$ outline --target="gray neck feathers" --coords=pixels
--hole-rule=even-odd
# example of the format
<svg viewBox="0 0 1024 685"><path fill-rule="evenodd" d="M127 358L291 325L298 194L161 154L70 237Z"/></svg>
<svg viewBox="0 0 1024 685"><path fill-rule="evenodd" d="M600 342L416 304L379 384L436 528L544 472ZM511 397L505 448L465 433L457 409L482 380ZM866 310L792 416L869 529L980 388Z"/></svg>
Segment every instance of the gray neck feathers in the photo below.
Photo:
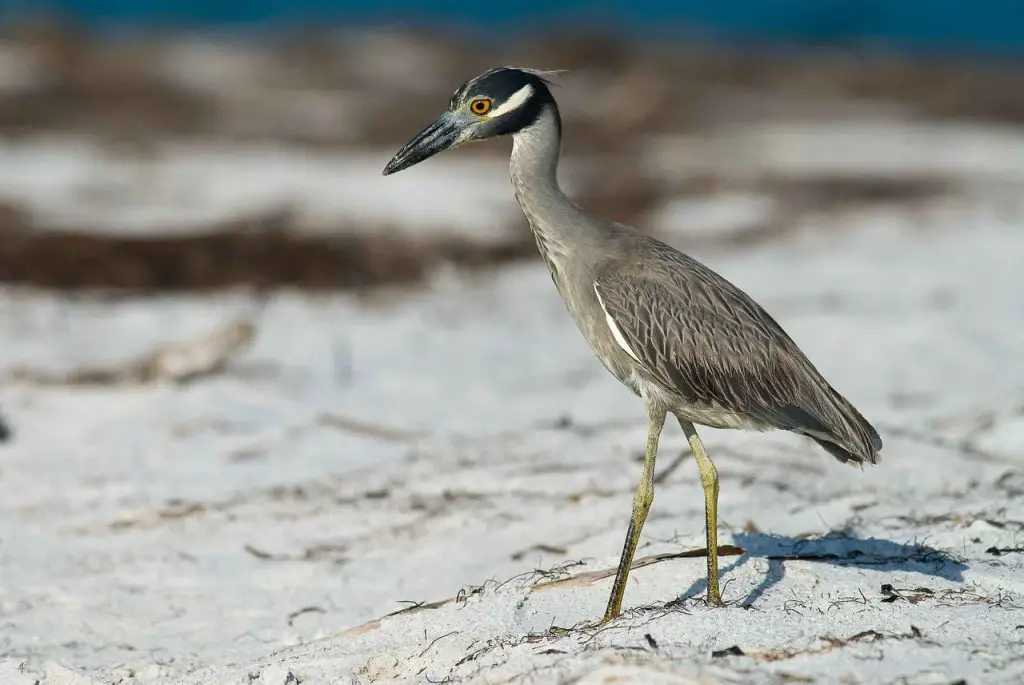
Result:
<svg viewBox="0 0 1024 685"><path fill-rule="evenodd" d="M557 179L557 170L560 148L560 136L557 114L548 107L544 107L533 124L514 134L510 168L510 174L516 197L535 235L540 253L554 273L561 273L578 248L593 240L585 214L560 189Z"/></svg>

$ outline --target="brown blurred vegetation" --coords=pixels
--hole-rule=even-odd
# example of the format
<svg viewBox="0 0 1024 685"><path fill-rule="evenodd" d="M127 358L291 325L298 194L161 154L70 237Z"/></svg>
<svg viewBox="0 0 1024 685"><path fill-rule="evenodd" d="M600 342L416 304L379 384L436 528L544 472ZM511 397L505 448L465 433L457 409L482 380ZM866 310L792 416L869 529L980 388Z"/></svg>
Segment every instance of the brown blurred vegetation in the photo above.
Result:
<svg viewBox="0 0 1024 685"><path fill-rule="evenodd" d="M12 29L3 39L31 56L35 78L27 86L0 90L0 136L79 131L144 154L151 144L171 135L236 140L274 140L296 145L395 148L439 112L454 86L491 65L512 64L571 70L563 94L569 152L615 153L622 162L616 174L593 174L579 199L591 211L632 223L663 201L664 190L645 187L630 170L630 151L651 134L698 130L725 121L747 121L782 114L822 117L854 106L884 106L921 119L950 118L1005 122L1024 122L1024 70L1013 64L977 64L822 51L758 52L709 46L638 45L606 36L545 36L526 41L487 45L462 38L384 33L342 34L296 34L262 42L210 42L194 56L191 76L180 68L180 58L202 41L194 37L151 35L106 42L57 24L45 23ZM392 231L331 232L332 237L311 237L291 230L288 212L241 218L198 235L133 237L41 230L19 206L0 207L0 281L60 289L109 288L131 292L198 290L244 284L257 287L360 288L386 283L414 283L440 262L479 267L532 256L534 247L525 229L506 245L494 246L450 239L427 243L400 238ZM799 214L844 205L915 201L951 192L941 180L767 179L756 181L756 190L779 198L785 210L771 229L729 236L728 242L741 243L778 236ZM234 54L235 76L203 82L203 60L218 60ZM724 188L735 181L700 177L679 192L697 195Z"/></svg>

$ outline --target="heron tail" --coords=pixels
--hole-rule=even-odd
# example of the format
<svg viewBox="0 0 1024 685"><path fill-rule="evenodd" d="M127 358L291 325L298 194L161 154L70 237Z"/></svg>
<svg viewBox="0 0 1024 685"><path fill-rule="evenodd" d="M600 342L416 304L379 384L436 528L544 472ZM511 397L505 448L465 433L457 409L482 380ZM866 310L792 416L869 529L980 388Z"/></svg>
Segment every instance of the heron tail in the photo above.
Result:
<svg viewBox="0 0 1024 685"><path fill-rule="evenodd" d="M866 463L877 464L880 460L880 453L883 443L876 429L849 401L829 386L824 401L815 402L816 407L813 411L794 405L789 405L782 410L790 425L780 427L812 438L840 462L855 465Z"/></svg>

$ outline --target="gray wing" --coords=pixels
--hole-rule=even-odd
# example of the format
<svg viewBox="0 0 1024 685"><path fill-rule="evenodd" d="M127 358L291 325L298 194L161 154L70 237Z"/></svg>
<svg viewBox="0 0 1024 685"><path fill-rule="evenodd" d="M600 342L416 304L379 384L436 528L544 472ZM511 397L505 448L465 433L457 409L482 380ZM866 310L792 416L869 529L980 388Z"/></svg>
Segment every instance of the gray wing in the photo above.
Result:
<svg viewBox="0 0 1024 685"><path fill-rule="evenodd" d="M849 402L832 388L779 325L747 295L702 264L655 240L655 256L645 255L642 262L606 269L593 284L607 316L613 321L635 359L656 380L694 405L715 406L752 417L775 427L809 435L841 461L877 463L881 442L877 432Z"/></svg>

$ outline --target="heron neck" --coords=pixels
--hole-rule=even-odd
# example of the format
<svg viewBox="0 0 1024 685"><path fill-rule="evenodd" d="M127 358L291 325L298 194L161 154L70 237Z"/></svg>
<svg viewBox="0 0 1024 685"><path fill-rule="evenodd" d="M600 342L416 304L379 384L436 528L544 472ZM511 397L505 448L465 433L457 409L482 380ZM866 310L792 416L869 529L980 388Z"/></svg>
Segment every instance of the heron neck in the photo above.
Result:
<svg viewBox="0 0 1024 685"><path fill-rule="evenodd" d="M582 212L562 191L556 179L561 139L559 114L553 105L542 110L537 120L530 126L514 134L510 166L510 174L516 198L534 233L542 255L553 270L557 270L574 249L587 242L592 236L587 235L586 222L581 220Z"/></svg>

